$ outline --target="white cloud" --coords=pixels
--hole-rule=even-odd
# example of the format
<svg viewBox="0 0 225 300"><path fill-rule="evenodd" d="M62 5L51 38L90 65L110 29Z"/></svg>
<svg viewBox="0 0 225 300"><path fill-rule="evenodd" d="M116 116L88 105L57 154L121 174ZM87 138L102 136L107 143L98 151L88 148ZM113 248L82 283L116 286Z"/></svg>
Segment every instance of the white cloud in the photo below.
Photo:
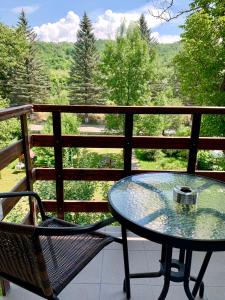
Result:
<svg viewBox="0 0 225 300"><path fill-rule="evenodd" d="M152 12L153 9L149 6L147 5L138 9L130 11L124 13L120 13L114 12L110 9L105 11L102 15L98 16L96 21L93 25L95 34L97 38L102 39L107 39L109 38L114 39L117 33L119 27L122 21L123 23L123 20L127 26L130 22L134 22L139 20L141 13L144 13L147 23L150 28L153 28L161 24L163 21L152 16L149 13L150 7Z"/></svg>
<svg viewBox="0 0 225 300"><path fill-rule="evenodd" d="M21 13L21 12L23 9L26 14L30 14L38 10L39 8L39 6L38 5L34 5L32 6L21 6L13 8L11 11L16 14Z"/></svg>
<svg viewBox="0 0 225 300"><path fill-rule="evenodd" d="M153 35L159 43L165 44L172 43L176 42L180 40L180 36L178 35L161 35L157 32L153 32Z"/></svg>
<svg viewBox="0 0 225 300"><path fill-rule="evenodd" d="M54 23L50 23L44 24L39 27L34 27L34 30L38 36L39 39L43 41L50 42L61 42L63 41L74 42L76 38L76 34L79 27L80 19L78 15L72 11L69 11L65 17Z"/></svg>
<svg viewBox="0 0 225 300"><path fill-rule="evenodd" d="M101 13L93 23L93 27L95 35L97 39L114 39L123 20L127 26L131 22L136 22L140 17L141 13L144 13L147 23L150 28L154 28L161 24L164 21L153 17L150 15L149 10L153 11L154 10L150 5L146 5L136 10L128 11L123 13L115 12L109 9L102 14ZM34 29L37 34L39 39L43 41L50 42L60 42L64 41L73 42L76 40L76 35L79 28L80 18L74 11L69 11L65 17L54 23L50 23L44 24L38 27L34 27ZM154 34L160 43L171 43L178 40L180 36L174 36L170 35L160 36L158 32L154 33Z"/></svg>

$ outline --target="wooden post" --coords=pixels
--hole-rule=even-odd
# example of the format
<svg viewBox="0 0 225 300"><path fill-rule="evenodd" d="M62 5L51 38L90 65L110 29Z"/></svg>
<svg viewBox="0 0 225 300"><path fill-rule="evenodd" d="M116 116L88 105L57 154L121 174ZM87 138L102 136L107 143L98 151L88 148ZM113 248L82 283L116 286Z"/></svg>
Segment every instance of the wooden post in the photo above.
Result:
<svg viewBox="0 0 225 300"><path fill-rule="evenodd" d="M60 112L53 112L53 126L54 144L55 162L56 182L56 189L57 209L57 214L59 218L64 219L64 194L63 173L63 165L62 150L62 146L61 125L61 116Z"/></svg>
<svg viewBox="0 0 225 300"><path fill-rule="evenodd" d="M189 151L188 165L187 172L191 174L194 174L196 169L197 156L198 146L199 137L200 133L201 121L201 114L199 113L195 113L197 114L193 114L192 119L191 141L191 145Z"/></svg>
<svg viewBox="0 0 225 300"><path fill-rule="evenodd" d="M124 152L124 175L127 176L131 174L132 164L132 145L133 127L133 114L126 114L125 117L125 124L124 133L125 137Z"/></svg>
<svg viewBox="0 0 225 300"><path fill-rule="evenodd" d="M25 165L26 174L27 188L28 191L32 191L33 189L32 169L32 165L31 161L30 152L29 139L28 134L27 115L25 114L20 116L21 125L22 139L23 145L23 149ZM33 199L32 201L32 197L29 197L30 214L29 223L31 224L35 224L36 214L35 209L35 205Z"/></svg>

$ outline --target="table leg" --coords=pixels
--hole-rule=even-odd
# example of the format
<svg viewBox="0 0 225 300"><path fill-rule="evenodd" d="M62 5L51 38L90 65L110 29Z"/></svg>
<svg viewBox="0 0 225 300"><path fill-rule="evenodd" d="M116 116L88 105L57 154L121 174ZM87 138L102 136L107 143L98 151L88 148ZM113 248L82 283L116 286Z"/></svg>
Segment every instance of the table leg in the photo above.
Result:
<svg viewBox="0 0 225 300"><path fill-rule="evenodd" d="M158 300L164 300L166 297L169 289L170 283L171 268L172 256L172 248L171 246L167 246L166 248L165 259L165 266L164 283L163 288L159 297Z"/></svg>
<svg viewBox="0 0 225 300"><path fill-rule="evenodd" d="M122 234L123 250L124 264L125 276L124 287L124 291L126 291L127 299L130 299L131 295L130 294L130 281L129 264L128 250L127 241L127 233L126 228L122 226Z"/></svg>
<svg viewBox="0 0 225 300"><path fill-rule="evenodd" d="M189 300L193 300L195 299L192 294L189 287L190 277L191 266L192 256L192 252L191 250L187 250L186 253L185 265L184 276L184 289L187 296Z"/></svg>
<svg viewBox="0 0 225 300"><path fill-rule="evenodd" d="M200 295L199 293L200 298L203 298L204 294L204 286L202 281L206 270L209 262L212 255L212 252L207 252L206 254L200 270L195 283L194 287L192 291L192 294L195 298L197 294L200 287Z"/></svg>

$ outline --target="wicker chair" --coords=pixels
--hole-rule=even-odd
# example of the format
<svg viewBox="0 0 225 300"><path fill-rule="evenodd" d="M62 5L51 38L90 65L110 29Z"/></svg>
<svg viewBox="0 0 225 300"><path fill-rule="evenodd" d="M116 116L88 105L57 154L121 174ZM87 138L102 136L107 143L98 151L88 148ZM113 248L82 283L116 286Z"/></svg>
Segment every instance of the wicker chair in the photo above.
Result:
<svg viewBox="0 0 225 300"><path fill-rule="evenodd" d="M13 223L0 222L0 276L34 293L47 299L59 299L57 296L76 275L108 244L114 241L121 243L123 240L95 231L116 221L111 218L93 225L81 226L73 224L54 218L49 217L45 214L40 197L35 192L19 192L17 193L1 193L0 198L7 198L19 196L33 196L37 201L42 220L40 226L23 225L11 224Z"/></svg>

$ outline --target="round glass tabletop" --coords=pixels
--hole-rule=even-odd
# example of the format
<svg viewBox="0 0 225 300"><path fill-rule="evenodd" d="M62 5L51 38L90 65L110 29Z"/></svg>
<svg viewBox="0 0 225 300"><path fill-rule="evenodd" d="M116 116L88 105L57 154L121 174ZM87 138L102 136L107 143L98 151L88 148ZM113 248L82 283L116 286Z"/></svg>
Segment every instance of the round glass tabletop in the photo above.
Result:
<svg viewBox="0 0 225 300"><path fill-rule="evenodd" d="M141 227L143 227L152 231L167 235L186 239L207 240L212 241L225 240L225 183L203 177L193 175L173 173L148 173L144 174L127 177L117 182L111 189L109 193L109 202L112 209L114 211L123 218ZM178 203L174 200L173 193L174 187L186 186L197 192L197 199L196 204L190 205L186 205Z"/></svg>

